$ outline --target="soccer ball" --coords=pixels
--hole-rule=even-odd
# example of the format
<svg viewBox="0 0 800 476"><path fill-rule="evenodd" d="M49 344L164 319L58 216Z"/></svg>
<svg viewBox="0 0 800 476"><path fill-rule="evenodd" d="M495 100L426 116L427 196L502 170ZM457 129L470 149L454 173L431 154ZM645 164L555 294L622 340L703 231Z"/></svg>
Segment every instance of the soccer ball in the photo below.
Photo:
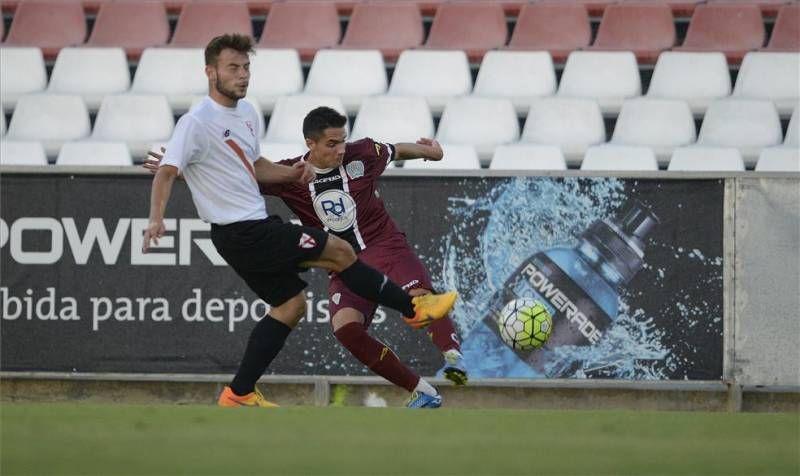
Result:
<svg viewBox="0 0 800 476"><path fill-rule="evenodd" d="M551 316L546 307L537 300L529 298L522 298L508 302L501 311L498 322L501 337L506 344L517 350L528 350L537 348L543 345L550 337L553 325Z"/></svg>

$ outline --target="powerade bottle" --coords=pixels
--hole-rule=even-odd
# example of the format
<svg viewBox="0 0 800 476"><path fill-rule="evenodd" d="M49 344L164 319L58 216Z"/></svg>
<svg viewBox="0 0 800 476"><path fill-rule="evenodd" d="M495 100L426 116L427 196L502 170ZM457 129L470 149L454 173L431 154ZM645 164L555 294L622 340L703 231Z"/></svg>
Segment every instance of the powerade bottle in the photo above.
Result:
<svg viewBox="0 0 800 476"><path fill-rule="evenodd" d="M599 342L604 332L617 317L619 292L643 266L646 235L660 222L652 211L637 202L623 213L621 221L596 220L580 235L578 243L574 248L554 248L536 253L525 260L511 275L489 303L489 312L468 336L462 347L468 367L475 378L534 377L544 376L552 378L570 375L575 370L545 365L552 360L554 349L564 345L590 346ZM535 298L548 308L553 318L553 331L547 343L539 349L524 351L514 351L501 340L497 324L498 313L508 301L522 297Z"/></svg>

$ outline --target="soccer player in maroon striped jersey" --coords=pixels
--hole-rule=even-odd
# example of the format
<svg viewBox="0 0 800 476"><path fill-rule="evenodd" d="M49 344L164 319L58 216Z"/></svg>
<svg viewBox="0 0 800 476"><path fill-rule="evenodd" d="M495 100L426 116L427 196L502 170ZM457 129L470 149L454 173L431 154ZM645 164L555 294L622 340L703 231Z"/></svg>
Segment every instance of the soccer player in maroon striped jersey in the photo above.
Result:
<svg viewBox="0 0 800 476"><path fill-rule="evenodd" d="M348 144L345 140L345 117L331 108L319 107L308 113L303 122L303 132L309 151L303 156L277 162L289 166L300 161L310 162L315 168L316 179L309 184L261 184L262 193L280 197L305 226L321 228L348 241L358 253L359 259L381 271L413 295L431 293L431 280L424 266L410 247L405 236L390 217L376 191L377 179L392 160L424 159L440 161L444 155L438 142L422 138L416 143L385 144L366 138ZM374 372L401 387L413 392L420 378L397 358L385 345L366 333L378 305L351 292L336 274L332 272L329 285L329 307L334 334L351 353ZM452 320L446 317L432 323L426 331L445 358L444 375L459 386L467 382L467 373L462 364L460 346Z"/></svg>

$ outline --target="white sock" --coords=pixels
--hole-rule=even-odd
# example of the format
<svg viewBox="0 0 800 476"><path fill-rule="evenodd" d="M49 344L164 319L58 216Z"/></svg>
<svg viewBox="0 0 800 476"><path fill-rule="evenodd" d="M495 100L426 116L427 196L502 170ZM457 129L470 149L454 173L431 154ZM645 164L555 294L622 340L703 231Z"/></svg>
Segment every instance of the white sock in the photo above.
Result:
<svg viewBox="0 0 800 476"><path fill-rule="evenodd" d="M414 390L420 392L433 396L437 396L439 394L435 388L422 378L420 378L419 381Z"/></svg>

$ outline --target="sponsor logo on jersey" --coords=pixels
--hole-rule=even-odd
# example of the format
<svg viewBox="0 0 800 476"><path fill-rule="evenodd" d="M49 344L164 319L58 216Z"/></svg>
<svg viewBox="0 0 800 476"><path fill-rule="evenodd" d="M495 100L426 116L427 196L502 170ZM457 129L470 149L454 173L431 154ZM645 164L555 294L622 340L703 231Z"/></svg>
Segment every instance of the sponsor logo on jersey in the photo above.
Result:
<svg viewBox="0 0 800 476"><path fill-rule="evenodd" d="M415 279L411 281L402 285L401 288L404 290L408 290L415 286L419 285L420 283L419 279Z"/></svg>
<svg viewBox="0 0 800 476"><path fill-rule="evenodd" d="M340 303L341 297L341 293L339 293L337 292L331 296L331 300L336 304L338 305Z"/></svg>
<svg viewBox="0 0 800 476"><path fill-rule="evenodd" d="M337 173L336 175L325 177L320 178L313 181L313 184L318 184L332 182L341 180L341 176Z"/></svg>
<svg viewBox="0 0 800 476"><path fill-rule="evenodd" d="M298 245L300 248L309 249L316 247L316 242L313 237L305 233L303 233L300 238Z"/></svg>
<svg viewBox="0 0 800 476"><path fill-rule="evenodd" d="M245 121L245 124L251 133L251 134L254 138L256 135L254 130L253 123L250 121Z"/></svg>
<svg viewBox="0 0 800 476"><path fill-rule="evenodd" d="M228 137L232 134L231 133L230 129L226 129L223 133L223 137L227 138Z"/></svg>
<svg viewBox="0 0 800 476"><path fill-rule="evenodd" d="M352 197L346 193L340 190L332 189L324 192L316 196L313 202L314 210L318 217L326 227L335 232L341 232L347 230L353 226L356 220L356 204Z"/></svg>
<svg viewBox="0 0 800 476"><path fill-rule="evenodd" d="M348 175L351 179L356 179L364 176L364 172L365 170L363 162L359 161L354 161L346 164L346 171Z"/></svg>

